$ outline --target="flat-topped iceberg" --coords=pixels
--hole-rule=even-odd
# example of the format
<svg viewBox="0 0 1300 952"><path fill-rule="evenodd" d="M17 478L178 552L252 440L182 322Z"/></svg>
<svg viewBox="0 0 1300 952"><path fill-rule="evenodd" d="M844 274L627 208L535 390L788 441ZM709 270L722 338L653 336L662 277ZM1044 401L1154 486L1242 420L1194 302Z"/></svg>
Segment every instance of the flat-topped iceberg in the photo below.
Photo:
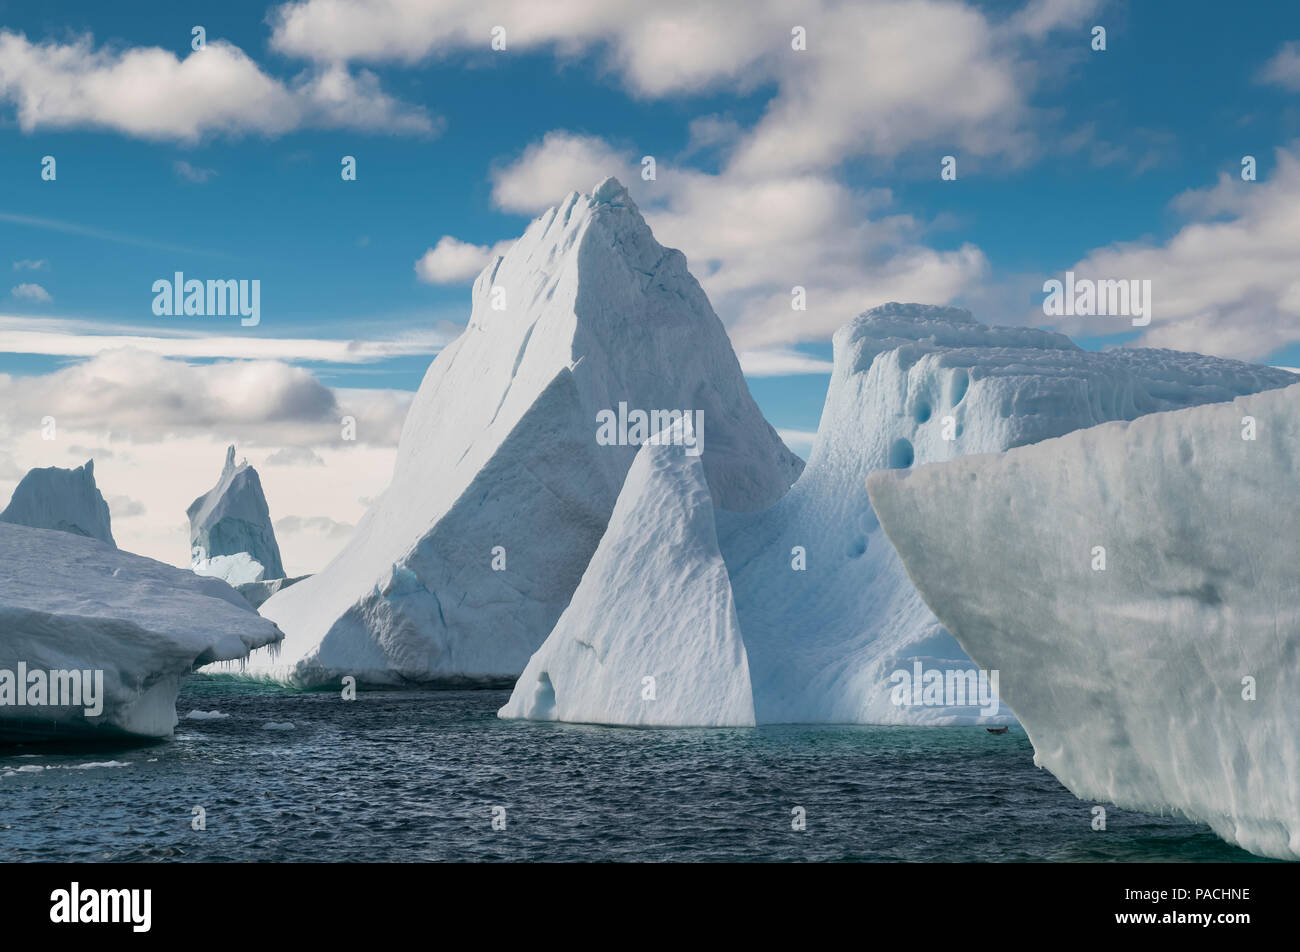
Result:
<svg viewBox="0 0 1300 952"><path fill-rule="evenodd" d="M1036 759L1079 797L1152 812L1175 812L1210 825L1222 838L1262 855L1300 860L1300 411L1300 385L1220 403L1100 426L998 455L981 455L907 472L876 473L869 494L884 527L926 603L978 664L1001 671L1001 692L1034 743Z"/></svg>
<svg viewBox="0 0 1300 952"><path fill-rule="evenodd" d="M692 431L711 495L718 505L744 510L768 506L784 493L803 467L759 413L726 334L680 252L659 245L623 186L608 178L589 195L574 193L532 223L511 249L482 272L474 285L472 313L466 331L434 359L405 422L390 487L359 524L347 547L320 573L272 596L260 610L286 630L286 641L278 658L259 652L249 669L298 684L320 684L348 674L378 684L486 682L515 679L557 622L599 543L639 443L686 414L703 423Z"/></svg>
<svg viewBox="0 0 1300 952"><path fill-rule="evenodd" d="M176 725L175 701L183 678L198 665L244 658L254 649L274 644L282 637L275 625L257 615L241 596L223 582L118 550L105 542L57 531L0 523L0 723L0 738L25 740L125 734L148 737L167 737Z"/></svg>

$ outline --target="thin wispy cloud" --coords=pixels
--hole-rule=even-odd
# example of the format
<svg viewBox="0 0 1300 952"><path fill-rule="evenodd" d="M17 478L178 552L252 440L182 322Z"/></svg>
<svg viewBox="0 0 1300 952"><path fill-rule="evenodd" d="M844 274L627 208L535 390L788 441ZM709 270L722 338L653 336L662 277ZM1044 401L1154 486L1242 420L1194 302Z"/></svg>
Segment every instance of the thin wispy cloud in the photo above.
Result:
<svg viewBox="0 0 1300 952"><path fill-rule="evenodd" d="M223 253L154 240L46 217L23 214L0 210L0 222L3 222L69 234L126 245L187 254L232 257Z"/></svg>
<svg viewBox="0 0 1300 952"><path fill-rule="evenodd" d="M386 339L277 338L246 336L213 336L196 331L170 336L134 333L102 333L102 326L88 321L34 318L0 314L0 353L33 354L77 358L91 357L108 350L128 348L164 357L191 359L226 359L279 360L294 363L366 364L402 356L437 354L447 341L446 336L434 330Z"/></svg>
<svg viewBox="0 0 1300 952"><path fill-rule="evenodd" d="M1256 74L1256 83L1276 85L1293 92L1300 92L1300 41L1293 41L1283 44L1276 54L1265 63Z"/></svg>
<svg viewBox="0 0 1300 952"><path fill-rule="evenodd" d="M49 303L53 298L41 285L33 283L24 283L11 288L11 295L15 298L40 303Z"/></svg>
<svg viewBox="0 0 1300 952"><path fill-rule="evenodd" d="M184 160L176 160L173 165L174 171L179 178L197 184L205 184L218 175L216 170L198 167Z"/></svg>
<svg viewBox="0 0 1300 952"><path fill-rule="evenodd" d="M806 374L830 374L834 368L831 361L819 359L792 349L775 348L771 349L747 350L736 353L745 376L754 377L786 376Z"/></svg>

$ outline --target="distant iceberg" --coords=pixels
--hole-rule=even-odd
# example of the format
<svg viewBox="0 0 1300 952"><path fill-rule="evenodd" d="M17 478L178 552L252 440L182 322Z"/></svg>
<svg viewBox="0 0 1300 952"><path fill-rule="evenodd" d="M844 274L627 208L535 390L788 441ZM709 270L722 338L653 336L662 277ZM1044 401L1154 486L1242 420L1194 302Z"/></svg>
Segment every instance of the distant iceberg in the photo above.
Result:
<svg viewBox="0 0 1300 952"><path fill-rule="evenodd" d="M876 473L869 482L871 501L925 601L980 665L1001 670L1001 695L1015 711L1035 746L1035 759L1079 797L1152 812L1175 812L1210 825L1222 838L1261 855L1300 860L1300 396L1300 385L1207 406L1145 416L1131 423L1111 423L998 455L981 455L907 472Z"/></svg>
<svg viewBox="0 0 1300 952"><path fill-rule="evenodd" d="M19 482L7 507L0 515L0 522L61 531L96 539L115 546L112 534L109 507L96 486L93 459L75 469L52 467L32 469Z"/></svg>
<svg viewBox="0 0 1300 952"><path fill-rule="evenodd" d="M268 507L257 472L245 461L235 464L235 446L230 446L217 485L190 505L186 512L190 522L191 562L193 570L199 574L220 577L234 585L283 578L285 574Z"/></svg>

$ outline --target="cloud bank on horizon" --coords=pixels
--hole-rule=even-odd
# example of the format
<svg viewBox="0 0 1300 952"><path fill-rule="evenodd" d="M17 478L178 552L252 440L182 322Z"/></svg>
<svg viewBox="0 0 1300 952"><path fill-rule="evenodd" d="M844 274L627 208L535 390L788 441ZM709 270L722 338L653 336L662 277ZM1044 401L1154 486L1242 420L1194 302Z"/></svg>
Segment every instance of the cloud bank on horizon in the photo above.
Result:
<svg viewBox="0 0 1300 952"><path fill-rule="evenodd" d="M226 443L245 445L262 471L291 571L318 569L387 480L403 414L424 367L467 318L466 287L514 242L525 220L612 173L625 182L661 243L681 249L727 327L764 413L803 450L817 424L833 331L859 312L890 300L968 304L984 321L1051 327L1089 341L1164 347L1291 365L1300 364L1300 117L1300 21L1222 24L1223 56L1168 58L1187 35L1159 36L1151 10L1115 1L811 0L794 13L781 1L628 3L431 0L299 0L232 10L230 35L193 36L188 20L110 17L88 4L71 30L52 34L41 20L0 23L0 107L13 163L0 168L18 186L0 213L13 276L0 313L0 498L30 466L79 464L92 446L108 496L137 501L121 519L123 547L179 564L185 557L182 503L201 489ZM220 319L165 323L148 312L148 283L182 269L201 277L265 276L268 323L252 332ZM1042 283L1070 271L1082 278L1151 280L1155 319L1142 328L1106 316L1043 314ZM153 161L136 186L184 215L145 210L126 221L112 192ZM1120 103L1161 99L1160 82L1208 90L1192 113ZM356 444L340 450L336 430L350 408L364 424ZM59 441L42 440L36 424L48 415L67 422ZM42 179L38 161L59 159L58 179ZM362 170L351 183L338 174L345 156ZM1181 4L1180 19L1213 15ZM1095 26L1107 29L1106 49L1096 49Z"/></svg>

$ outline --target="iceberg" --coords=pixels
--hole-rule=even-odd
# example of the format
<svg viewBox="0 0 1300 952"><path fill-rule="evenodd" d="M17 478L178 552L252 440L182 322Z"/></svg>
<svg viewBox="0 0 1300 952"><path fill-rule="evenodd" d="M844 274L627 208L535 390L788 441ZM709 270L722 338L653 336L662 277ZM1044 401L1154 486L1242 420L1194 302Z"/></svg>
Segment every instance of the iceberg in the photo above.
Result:
<svg viewBox="0 0 1300 952"><path fill-rule="evenodd" d="M816 442L803 477L773 509L758 516L719 519L719 536L733 579L760 721L943 724L1007 723L1010 711L989 718L977 704L896 704L896 672L973 671L976 667L923 603L879 526L865 488L868 474L1035 443L1107 421L1133 419L1147 413L1228 399L1300 379L1282 370L1166 350L1084 351L1063 335L1034 329L981 325L964 309L892 304L869 310L834 335L834 369ZM794 547L806 551L807 570L791 571Z"/></svg>
<svg viewBox="0 0 1300 952"><path fill-rule="evenodd" d="M281 590L310 577L310 575L305 575L293 578L265 579L236 583L231 583L253 608L258 608L273 595Z"/></svg>
<svg viewBox="0 0 1300 952"><path fill-rule="evenodd" d="M1300 384L1225 402L1110 423L997 455L981 455L907 472L877 472L869 481L870 499L924 601L978 664L1001 671L1001 692L1034 742L1035 760L1079 797L1150 812L1174 812L1209 825L1221 838L1263 856L1300 860L1300 588L1297 584L1300 524Z"/></svg>
<svg viewBox="0 0 1300 952"><path fill-rule="evenodd" d="M758 412L726 334L680 252L658 244L626 190L612 177L587 194L575 193L531 223L522 237L477 277L468 327L432 363L405 421L390 487L362 519L345 549L323 571L268 598L260 610L287 633L278 659L263 651L250 660L249 671L307 687L350 675L373 684L511 683L560 618L598 544L640 443L684 415L704 421L692 433L712 499L720 506L744 511L768 506L784 493L803 467Z"/></svg>
<svg viewBox="0 0 1300 952"><path fill-rule="evenodd" d="M747 662L727 571L717 543L711 495L699 457L690 457L681 446L646 444L635 458L604 535L570 603L542 647L531 658L501 716L539 720L604 721L643 726L689 726L703 721L722 726L753 726L755 719ZM636 591L638 599L621 599L622 593Z"/></svg>
<svg viewBox="0 0 1300 952"><path fill-rule="evenodd" d="M109 507L96 486L94 475L94 459L75 469L52 467L31 469L19 483L7 507L0 515L0 522L61 531L96 539L115 547L111 532Z"/></svg>
<svg viewBox="0 0 1300 952"><path fill-rule="evenodd" d="M196 558L190 568L197 575L219 578L238 590L246 585L262 585L265 573L265 567L245 551L234 555L221 555L210 558Z"/></svg>
<svg viewBox="0 0 1300 952"><path fill-rule="evenodd" d="M701 630L724 629L730 622L721 612L735 603L758 723L1003 724L1015 720L1011 710L980 695L980 671L925 604L879 525L865 486L869 474L1035 443L1095 424L1234 397L1300 380L1285 371L1191 354L1157 350L1084 351L1063 335L1033 329L982 325L963 309L895 303L869 310L834 335L834 367L818 435L806 469L786 495L765 510L736 514L720 504L712 513L733 599L685 600L680 606ZM638 643L646 639L667 653L691 626L680 618L647 614L639 608L663 586L647 565L604 594L603 616L632 619L621 636ZM553 684L575 678L560 662L570 655L546 645L540 665ZM531 717L527 698L537 685L522 679L502 716ZM588 703L583 719L601 723L628 724L624 708L596 709ZM916 683L917 674L955 687L933 696L898 687ZM685 548L665 560L679 573L702 550ZM682 722L711 726L713 714L702 707ZM608 696L610 689L588 683L587 698ZM611 548L629 549L633 540L608 540ZM600 673L584 666L584 678Z"/></svg>
<svg viewBox="0 0 1300 952"><path fill-rule="evenodd" d="M192 569L199 574L216 576L236 585L286 576L258 473L245 460L236 465L234 445L228 447L222 472L215 487L192 503L187 510L190 526Z"/></svg>
<svg viewBox="0 0 1300 952"><path fill-rule="evenodd" d="M0 738L11 740L56 739L118 735L166 737L177 723L175 700L185 675L201 664L245 658L251 650L276 643L282 636L274 624L260 617L228 584L122 551L104 542L59 531L0 523L0 677ZM96 704L55 704L55 678L49 672L86 673L85 689L95 682L103 687ZM18 683L17 671L41 676L29 686ZM35 689L39 680L48 681L39 696Z"/></svg>

